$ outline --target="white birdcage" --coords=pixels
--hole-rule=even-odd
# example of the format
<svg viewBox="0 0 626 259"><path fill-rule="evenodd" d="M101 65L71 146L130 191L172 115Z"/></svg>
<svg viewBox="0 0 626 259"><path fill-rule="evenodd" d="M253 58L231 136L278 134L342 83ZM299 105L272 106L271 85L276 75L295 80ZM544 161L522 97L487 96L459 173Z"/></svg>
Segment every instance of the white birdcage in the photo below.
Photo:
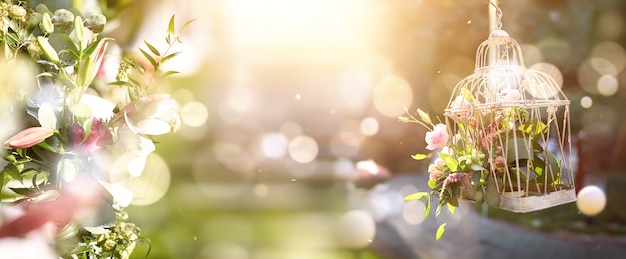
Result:
<svg viewBox="0 0 626 259"><path fill-rule="evenodd" d="M474 200L483 201L492 206L516 212L529 212L575 201L574 179L572 169L569 101L553 78L544 72L526 69L524 65L520 46L504 30L496 29L478 48L476 56L476 65L474 73L460 81L455 87L445 112L449 135L459 140L456 145L462 154L455 154L459 157L465 155L475 160L479 157L480 162L474 162L472 176L474 190L481 190L483 194L479 198L469 197Z"/></svg>

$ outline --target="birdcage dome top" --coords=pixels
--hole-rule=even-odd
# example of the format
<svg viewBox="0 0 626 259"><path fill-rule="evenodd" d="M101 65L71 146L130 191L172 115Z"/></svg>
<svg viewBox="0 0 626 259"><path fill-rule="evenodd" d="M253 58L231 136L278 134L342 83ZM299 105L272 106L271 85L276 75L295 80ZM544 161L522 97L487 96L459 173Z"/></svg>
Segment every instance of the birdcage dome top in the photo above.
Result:
<svg viewBox="0 0 626 259"><path fill-rule="evenodd" d="M561 90L561 88L551 76L541 71L528 69L524 65L521 48L517 42L504 30L495 30L490 34L489 38L479 45L476 55L476 64L474 73L463 79L455 86L445 112L448 115L470 112L475 109L492 109L500 107L520 106L529 107L541 106L546 107L569 105L569 101Z"/></svg>

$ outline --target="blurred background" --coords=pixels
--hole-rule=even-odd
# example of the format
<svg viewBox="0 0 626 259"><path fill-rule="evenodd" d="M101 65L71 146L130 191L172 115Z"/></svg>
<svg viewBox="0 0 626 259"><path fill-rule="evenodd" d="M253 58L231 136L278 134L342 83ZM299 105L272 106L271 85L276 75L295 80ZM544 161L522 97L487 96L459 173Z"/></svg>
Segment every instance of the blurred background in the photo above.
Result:
<svg viewBox="0 0 626 259"><path fill-rule="evenodd" d="M195 19L183 34L182 54L168 65L182 73L158 86L172 94L181 105L182 125L177 134L158 138L157 155L150 157L146 171L135 183L136 196L140 196L127 211L151 242L149 258L224 258L235 259L326 258L557 258L619 257L626 252L626 134L625 108L626 94L626 2L617 0L498 1L503 13L503 29L522 46L526 67L546 72L555 78L571 101L571 117L579 187L594 184L604 190L608 200L605 210L595 217L582 216L574 203L523 215L463 202L456 214L439 216L449 222L444 238L435 242L436 217L423 218L424 204L418 201L403 202L404 195L426 190L428 162L414 161L410 155L424 152L424 129L418 125L398 122L398 116L420 108L440 118L456 83L473 72L476 47L489 36L488 1L480 0L142 0L109 0L105 1L40 1L52 6L77 4L103 12L109 19L107 30L123 50L131 51L143 45L144 39L157 46L166 46L163 40L170 16L176 14L177 29L187 20ZM139 245L133 257L142 259L149 248Z"/></svg>

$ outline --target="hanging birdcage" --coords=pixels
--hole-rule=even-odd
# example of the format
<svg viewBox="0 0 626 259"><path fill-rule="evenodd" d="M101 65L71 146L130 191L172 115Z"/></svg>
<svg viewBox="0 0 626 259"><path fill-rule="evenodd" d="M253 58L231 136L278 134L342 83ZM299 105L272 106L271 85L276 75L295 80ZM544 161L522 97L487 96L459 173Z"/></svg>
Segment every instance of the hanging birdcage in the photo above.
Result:
<svg viewBox="0 0 626 259"><path fill-rule="evenodd" d="M516 212L528 212L576 201L571 156L569 101L551 76L540 71L526 69L523 62L520 46L504 31L499 29L492 32L488 39L479 46L476 55L476 67L474 73L460 81L455 87L445 112L447 128L456 145L457 157L467 156L472 172L473 191L461 192L461 198L483 201L492 206ZM482 193L479 199L471 195L479 189Z"/></svg>

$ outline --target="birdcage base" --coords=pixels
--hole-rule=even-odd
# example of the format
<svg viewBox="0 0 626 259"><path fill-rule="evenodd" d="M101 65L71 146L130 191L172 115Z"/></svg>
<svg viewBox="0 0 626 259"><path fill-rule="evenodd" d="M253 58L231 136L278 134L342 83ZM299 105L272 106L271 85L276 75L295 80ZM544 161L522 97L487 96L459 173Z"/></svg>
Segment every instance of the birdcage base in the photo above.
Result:
<svg viewBox="0 0 626 259"><path fill-rule="evenodd" d="M544 209L576 201L576 194L574 188L556 191L543 195L537 195L524 197L520 197L517 195L502 194L500 198L500 202L497 207L501 209L522 213L530 212Z"/></svg>

